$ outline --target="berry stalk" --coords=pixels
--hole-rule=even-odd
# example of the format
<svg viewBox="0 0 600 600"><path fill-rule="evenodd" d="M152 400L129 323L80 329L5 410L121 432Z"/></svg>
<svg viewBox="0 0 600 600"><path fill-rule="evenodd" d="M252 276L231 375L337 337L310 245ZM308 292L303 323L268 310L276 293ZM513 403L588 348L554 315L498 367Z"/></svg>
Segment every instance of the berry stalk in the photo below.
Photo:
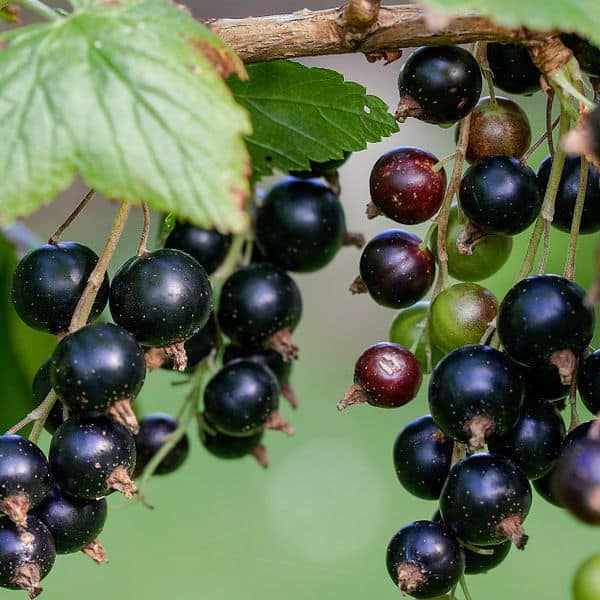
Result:
<svg viewBox="0 0 600 600"><path fill-rule="evenodd" d="M63 18L55 9L47 5L39 0L17 0L18 4L35 13L39 15L45 19L51 21L62 20Z"/></svg>
<svg viewBox="0 0 600 600"><path fill-rule="evenodd" d="M586 159L581 157L581 168L578 188L571 227L569 244L566 262L564 272L564 277L573 281L575 272L577 247L581 222L586 196L589 169Z"/></svg>
<svg viewBox="0 0 600 600"><path fill-rule="evenodd" d="M146 201L143 201L141 204L143 215L143 225L139 243L138 245L137 254L139 256L143 256L148 253L147 246L150 228L150 210L148 205Z"/></svg>
<svg viewBox="0 0 600 600"><path fill-rule="evenodd" d="M51 236L48 241L49 244L56 245L58 242L62 234L76 219L96 193L95 189L91 188L77 206L60 226L56 230Z"/></svg>

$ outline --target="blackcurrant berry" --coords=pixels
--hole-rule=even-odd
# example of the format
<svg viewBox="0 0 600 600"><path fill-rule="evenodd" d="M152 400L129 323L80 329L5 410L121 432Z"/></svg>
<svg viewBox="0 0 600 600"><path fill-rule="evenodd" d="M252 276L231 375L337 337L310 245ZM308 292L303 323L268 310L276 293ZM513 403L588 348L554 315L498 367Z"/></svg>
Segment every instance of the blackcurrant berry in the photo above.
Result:
<svg viewBox="0 0 600 600"><path fill-rule="evenodd" d="M531 129L527 115L521 107L511 100L496 95L495 102L491 101L490 97L482 98L472 112L471 117L471 130L466 151L466 159L470 164L492 156L509 156L521 159L531 144Z"/></svg>
<svg viewBox="0 0 600 600"><path fill-rule="evenodd" d="M415 598L430 598L450 591L458 582L464 573L465 565L464 553L453 534L444 523L428 521L416 521L405 526L392 537L387 548L386 563L388 572L395 585L399 587L400 591Z"/></svg>
<svg viewBox="0 0 600 600"><path fill-rule="evenodd" d="M422 380L422 370L415 356L408 350L402 346L388 342L381 342L370 346L362 352L356 362L354 374L354 383L347 391L344 398L337 406L340 410L350 405L366 402L374 406L384 408L394 408L405 405L415 397L420 387Z"/></svg>
<svg viewBox="0 0 600 600"><path fill-rule="evenodd" d="M180 250L192 256L204 269L209 274L213 273L221 265L225 258L231 244L231 235L222 234L213 229L204 229L193 225L189 223L178 222L169 235L165 243L165 247Z"/></svg>
<svg viewBox="0 0 600 600"><path fill-rule="evenodd" d="M496 318L498 307L498 301L490 291L474 283L467 282L454 285L442 291L434 300L431 307L430 323L431 337L435 346L445 353L465 345L479 343L491 322Z"/></svg>
<svg viewBox="0 0 600 600"><path fill-rule="evenodd" d="M448 258L448 274L461 281L475 282L489 277L494 274L505 264L509 257L513 246L513 239L509 236L498 234L485 233L461 220L457 206L453 206L450 211L446 238L446 246ZM433 253L437 258L437 226L432 236L430 247Z"/></svg>
<svg viewBox="0 0 600 600"><path fill-rule="evenodd" d="M290 383L290 377L292 369L292 361L286 361L280 353L274 350L269 349L258 351L234 345L229 345L225 350L223 358L224 364L239 357L258 362L272 371L278 381L281 394L287 399L290 404L294 407L298 407L298 400L294 391Z"/></svg>
<svg viewBox="0 0 600 600"><path fill-rule="evenodd" d="M562 383L558 370L554 365L538 365L534 367L526 367L518 363L514 363L516 367L520 370L524 385L526 398L554 401L564 398L568 395L570 386Z"/></svg>
<svg viewBox="0 0 600 600"><path fill-rule="evenodd" d="M486 454L475 454L456 464L450 472L440 496L440 509L443 520L456 534L462 540L479 546L497 545L509 538L521 550L527 541L522 525L529 512L532 500L532 493L530 485L525 475L515 464L503 457Z"/></svg>
<svg viewBox="0 0 600 600"><path fill-rule="evenodd" d="M19 263L13 276L11 296L15 308L20 318L30 327L54 334L67 331L74 311L87 283L88 279L98 260L98 256L86 246L75 242L61 242L56 245L43 245L25 256ZM90 319L97 317L103 310L108 300L109 288L108 276L105 276L94 302L90 315Z"/></svg>
<svg viewBox="0 0 600 600"><path fill-rule="evenodd" d="M333 259L342 245L346 227L343 208L338 198L329 187L315 180L303 180L290 178L276 184L268 193L258 211L255 226L257 244L268 261L287 270L303 272L311 272L323 268Z"/></svg>
<svg viewBox="0 0 600 600"><path fill-rule="evenodd" d="M482 86L482 78L478 63L469 52L457 46L437 46L435 47L422 47L414 51L405 63L398 81L400 96L399 118L415 117L428 122L439 124L453 123L465 117L474 107L479 99Z"/></svg>
<svg viewBox="0 0 600 600"><path fill-rule="evenodd" d="M558 367L564 385L570 383L571 373L574 367L574 361L564 360L572 355L578 356L586 349L593 335L595 320L594 310L585 303L585 290L575 283L557 275L544 275L526 278L511 288L501 303L497 320L500 339L507 353L515 360L527 366L546 365L550 362Z"/></svg>
<svg viewBox="0 0 600 600"><path fill-rule="evenodd" d="M41 580L48 575L54 564L56 553L53 539L48 529L40 520L33 516L29 516L24 530L17 527L7 519L0 520L0 587L11 589L21 589L27 592L30 598L36 598L42 591L40 584Z"/></svg>
<svg viewBox="0 0 600 600"><path fill-rule="evenodd" d="M581 159L577 157L566 157L555 201L555 210L552 225L558 229L566 232L570 232L578 189L581 170ZM600 230L600 174L591 164L588 168L588 179L579 233L584 234L594 233ZM537 174L541 195L545 194L552 165L552 157L548 156L540 165Z"/></svg>
<svg viewBox="0 0 600 600"><path fill-rule="evenodd" d="M393 449L393 458L395 470L400 483L412 494L418 497L426 499L438 499L442 488L451 466L453 451L453 440L445 435L437 426L429 414L413 420L404 427L397 436Z"/></svg>
<svg viewBox="0 0 600 600"><path fill-rule="evenodd" d="M68 493L79 498L96 499L118 491L130 499L136 490L131 478L136 462L135 440L129 430L109 417L103 415L97 416L82 416L73 416L57 429L51 441L49 459L52 474L56 482Z"/></svg>
<svg viewBox="0 0 600 600"><path fill-rule="evenodd" d="M50 371L51 359L48 359L41 365L36 374L32 383L32 394L35 406L39 406L45 400L52 387L50 379ZM63 422L63 406L60 400L56 400L44 424L45 429L52 435Z"/></svg>
<svg viewBox="0 0 600 600"><path fill-rule="evenodd" d="M426 248L420 247L421 241L415 234L400 230L387 230L377 235L368 242L362 253L360 261L360 278L354 282L351 288L353 292L367 291L377 303L390 308L402 308L412 305L425 295L433 283L435 272L435 263L432 253Z"/></svg>
<svg viewBox="0 0 600 600"><path fill-rule="evenodd" d="M595 554L586 560L578 569L574 577L572 587L572 596L573 600L595 600L600 597L600 554Z"/></svg>
<svg viewBox="0 0 600 600"><path fill-rule="evenodd" d="M520 163L518 159L504 156L493 156L482 160L469 167L462 179L459 192L461 207L469 220L484 232L514 235L523 231L532 224L541 209L542 197L538 191L536 175L529 167Z"/></svg>
<svg viewBox="0 0 600 600"><path fill-rule="evenodd" d="M187 254L178 250L165 248L144 255L131 258L118 270L113 280L110 295L110 307L112 316L116 323L133 334L140 343L149 346L165 346L184 341L199 331L208 320L212 307L212 291L206 272L197 261Z"/></svg>
<svg viewBox="0 0 600 600"><path fill-rule="evenodd" d="M523 400L523 386L520 375L507 355L491 347L479 345L472 345L460 348L450 353L437 365L432 374L429 385L429 404L431 415L438 426L447 434L459 441L468 443L471 448L480 449L492 435L502 435L508 433L518 421Z"/></svg>
<svg viewBox="0 0 600 600"><path fill-rule="evenodd" d="M308 179L326 177L333 174L338 171L339 168L345 164L350 157L352 153L344 150L342 159L334 159L322 162L310 161L310 170L306 171L289 171L291 176L303 179Z"/></svg>
<svg viewBox="0 0 600 600"><path fill-rule="evenodd" d="M261 431L253 435L242 437L229 436L219 432L209 427L199 427L199 434L201 442L206 450L215 457L226 460L236 460L250 455L254 457L263 468L268 468L268 461L266 449L262 443L264 432Z"/></svg>
<svg viewBox="0 0 600 600"><path fill-rule="evenodd" d="M594 414L600 413L600 349L596 351L580 362L577 384L580 395L583 402L587 409Z"/></svg>
<svg viewBox="0 0 600 600"><path fill-rule="evenodd" d="M205 417L216 430L231 436L251 436L262 431L278 408L279 400L279 391L276 378L270 370L257 362L245 359L238 359L228 363L211 379L206 388L204 396Z"/></svg>
<svg viewBox="0 0 600 600"><path fill-rule="evenodd" d="M567 47L571 49L582 70L593 77L600 77L600 49L585 39L575 34L560 34L561 40Z"/></svg>
<svg viewBox="0 0 600 600"><path fill-rule="evenodd" d="M596 525L600 523L600 439L588 438L580 439L564 449L556 465L552 479L552 489L553 493L569 512L583 522Z"/></svg>
<svg viewBox="0 0 600 600"><path fill-rule="evenodd" d="M93 542L102 531L107 517L107 504L105 498L95 499L83 499L72 496L55 484L46 497L35 509L32 514L45 524L54 539L57 554L65 554L77 552Z"/></svg>
<svg viewBox="0 0 600 600"><path fill-rule="evenodd" d="M428 151L415 147L399 147L386 153L379 158L373 167L370 176L370 191L372 204L366 209L369 218L382 214L399 223L414 224L425 222L438 212L444 197L446 186L446 174L444 168L434 171L433 167L438 163L438 159Z"/></svg>
<svg viewBox="0 0 600 600"><path fill-rule="evenodd" d="M539 90L541 73L532 60L526 47L515 43L506 44L490 43L487 46L487 60L493 76L495 86L509 93L530 95Z"/></svg>
<svg viewBox="0 0 600 600"><path fill-rule="evenodd" d="M427 356L427 347L429 344L431 351L431 369L435 366L443 356L442 352L431 344L431 334L428 326L426 332L422 329L428 325L425 321L430 302L422 301L400 311L392 323L390 330L389 337L391 342L411 349L417 340L418 342L414 353L424 373L430 373Z"/></svg>
<svg viewBox="0 0 600 600"><path fill-rule="evenodd" d="M537 479L549 472L559 456L566 433L564 423L560 413L545 400L532 400L528 399L523 406L520 418L514 428L503 436L493 437L488 441L488 448L491 453L497 454L507 457L515 464L520 467L529 479Z"/></svg>
<svg viewBox="0 0 600 600"><path fill-rule="evenodd" d="M290 336L300 320L302 312L302 300L298 287L292 278L282 269L268 263L250 265L239 270L226 280L223 286L219 304L218 321L223 331L235 344L255 348L270 347L291 357L297 353L297 349L291 341Z"/></svg>
<svg viewBox="0 0 600 600"><path fill-rule="evenodd" d="M169 438L177 429L179 425L176 419L164 413L154 413L139 420L139 430L135 437L137 461L136 466L136 474L140 474ZM169 474L180 468L185 461L189 453L189 439L185 433L160 462L153 473L157 475Z"/></svg>
<svg viewBox="0 0 600 600"><path fill-rule="evenodd" d="M6 515L20 527L25 527L27 512L42 501L49 489L50 483L50 476L48 463L42 451L33 443L17 435L1 435L0 440L0 511Z"/></svg>
<svg viewBox="0 0 600 600"><path fill-rule="evenodd" d="M72 413L91 411L105 412L109 405L120 400L131 400L137 397L144 383L146 372L146 366L144 354L133 336L123 328L107 323L99 323L86 326L68 335L57 345L51 360L51 381L56 394Z"/></svg>

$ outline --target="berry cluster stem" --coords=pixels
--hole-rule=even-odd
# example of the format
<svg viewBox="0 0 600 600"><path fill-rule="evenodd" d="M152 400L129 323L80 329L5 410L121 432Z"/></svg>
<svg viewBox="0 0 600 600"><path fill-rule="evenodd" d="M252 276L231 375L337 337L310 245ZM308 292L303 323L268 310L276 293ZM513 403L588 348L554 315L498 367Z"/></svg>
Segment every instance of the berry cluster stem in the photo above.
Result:
<svg viewBox="0 0 600 600"><path fill-rule="evenodd" d="M471 595L467 586L466 579L464 575L462 575L460 581L459 579L460 586L462 590L465 597L465 600L473 600L472 596Z"/></svg>
<svg viewBox="0 0 600 600"><path fill-rule="evenodd" d="M16 2L27 9L39 15L45 19L51 21L56 21L64 18L53 8L47 5L39 0L16 0Z"/></svg>
<svg viewBox="0 0 600 600"><path fill-rule="evenodd" d="M76 207L69 215L65 221L61 224L51 236L48 241L49 244L56 245L58 242L62 234L76 219L96 193L96 190L90 189Z"/></svg>
<svg viewBox="0 0 600 600"><path fill-rule="evenodd" d="M69 328L70 333L82 327L86 324L90 314L99 289L104 279L106 272L124 228L132 206L127 202L122 202L114 221L104 249L95 267L89 277L88 282L73 314Z"/></svg>
<svg viewBox="0 0 600 600"><path fill-rule="evenodd" d="M151 220L150 215L150 210L148 205L146 201L142 201L141 205L143 216L143 224L137 251L137 256L143 256L148 253L147 246L150 229Z"/></svg>
<svg viewBox="0 0 600 600"><path fill-rule="evenodd" d="M575 272L577 247L581 222L587 189L588 175L588 163L582 156L581 161L581 167L578 190L574 210L571 226L569 244L566 262L564 272L564 277L568 279L573 280Z"/></svg>

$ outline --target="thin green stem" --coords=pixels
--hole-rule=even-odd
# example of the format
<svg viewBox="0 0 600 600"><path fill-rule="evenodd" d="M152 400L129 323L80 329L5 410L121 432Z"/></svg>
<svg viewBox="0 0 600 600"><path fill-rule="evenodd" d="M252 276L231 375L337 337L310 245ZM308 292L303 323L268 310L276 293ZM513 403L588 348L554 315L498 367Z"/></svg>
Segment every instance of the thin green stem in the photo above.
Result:
<svg viewBox="0 0 600 600"><path fill-rule="evenodd" d="M462 575L459 581L460 586L465 597L465 600L473 600L468 588L465 577L466 576Z"/></svg>
<svg viewBox="0 0 600 600"><path fill-rule="evenodd" d="M579 185L574 210L571 227L569 244L566 262L564 272L564 277L571 280L574 278L576 262L576 255L579 233L586 195L588 179L588 163L582 156L581 161L581 168L579 180Z"/></svg>
<svg viewBox="0 0 600 600"><path fill-rule="evenodd" d="M29 440L34 443L37 443L40 435L43 429L48 416L57 401L57 397L54 390L50 390L44 401L42 402L34 412L36 413L36 419L32 430L29 436Z"/></svg>
<svg viewBox="0 0 600 600"><path fill-rule="evenodd" d="M20 5L33 12L39 15L47 20L54 21L62 20L63 18L55 9L45 4L39 0L16 0Z"/></svg>

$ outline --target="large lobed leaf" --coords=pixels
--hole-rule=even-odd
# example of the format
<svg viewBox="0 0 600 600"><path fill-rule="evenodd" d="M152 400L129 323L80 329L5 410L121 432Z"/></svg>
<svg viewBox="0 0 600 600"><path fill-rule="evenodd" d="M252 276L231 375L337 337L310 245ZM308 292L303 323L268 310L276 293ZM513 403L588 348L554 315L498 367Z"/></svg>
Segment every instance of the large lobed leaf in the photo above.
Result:
<svg viewBox="0 0 600 600"><path fill-rule="evenodd" d="M66 18L51 23L28 26L0 35L0 223L31 213L69 185L78 171L87 184L114 198L134 203L147 200L154 209L174 213L201 226L238 231L248 226L244 205L247 194L248 157L242 137L251 132L247 116L233 99L221 76L244 72L241 62L214 34L183 11L162 0L129 1L89 5Z"/></svg>
<svg viewBox="0 0 600 600"><path fill-rule="evenodd" d="M365 149L367 142L376 142L398 130L397 124L382 100L374 96L367 95L365 88L358 84L345 81L338 72L321 68L310 68L291 61L278 61L248 66L249 81L232 80L230 84L238 102L248 110L252 120L253 134L247 140L255 178L270 175L275 168L283 172L308 169L310 160L319 162L342 157L344 151L356 151Z"/></svg>
<svg viewBox="0 0 600 600"><path fill-rule="evenodd" d="M460 14L473 11L491 18L499 24L509 27L524 27L541 30L551 30L555 29L566 32L575 32L587 38L595 44L600 45L600 2L595 0L461 0L425 0L425 4L438 14L445 15Z"/></svg>

